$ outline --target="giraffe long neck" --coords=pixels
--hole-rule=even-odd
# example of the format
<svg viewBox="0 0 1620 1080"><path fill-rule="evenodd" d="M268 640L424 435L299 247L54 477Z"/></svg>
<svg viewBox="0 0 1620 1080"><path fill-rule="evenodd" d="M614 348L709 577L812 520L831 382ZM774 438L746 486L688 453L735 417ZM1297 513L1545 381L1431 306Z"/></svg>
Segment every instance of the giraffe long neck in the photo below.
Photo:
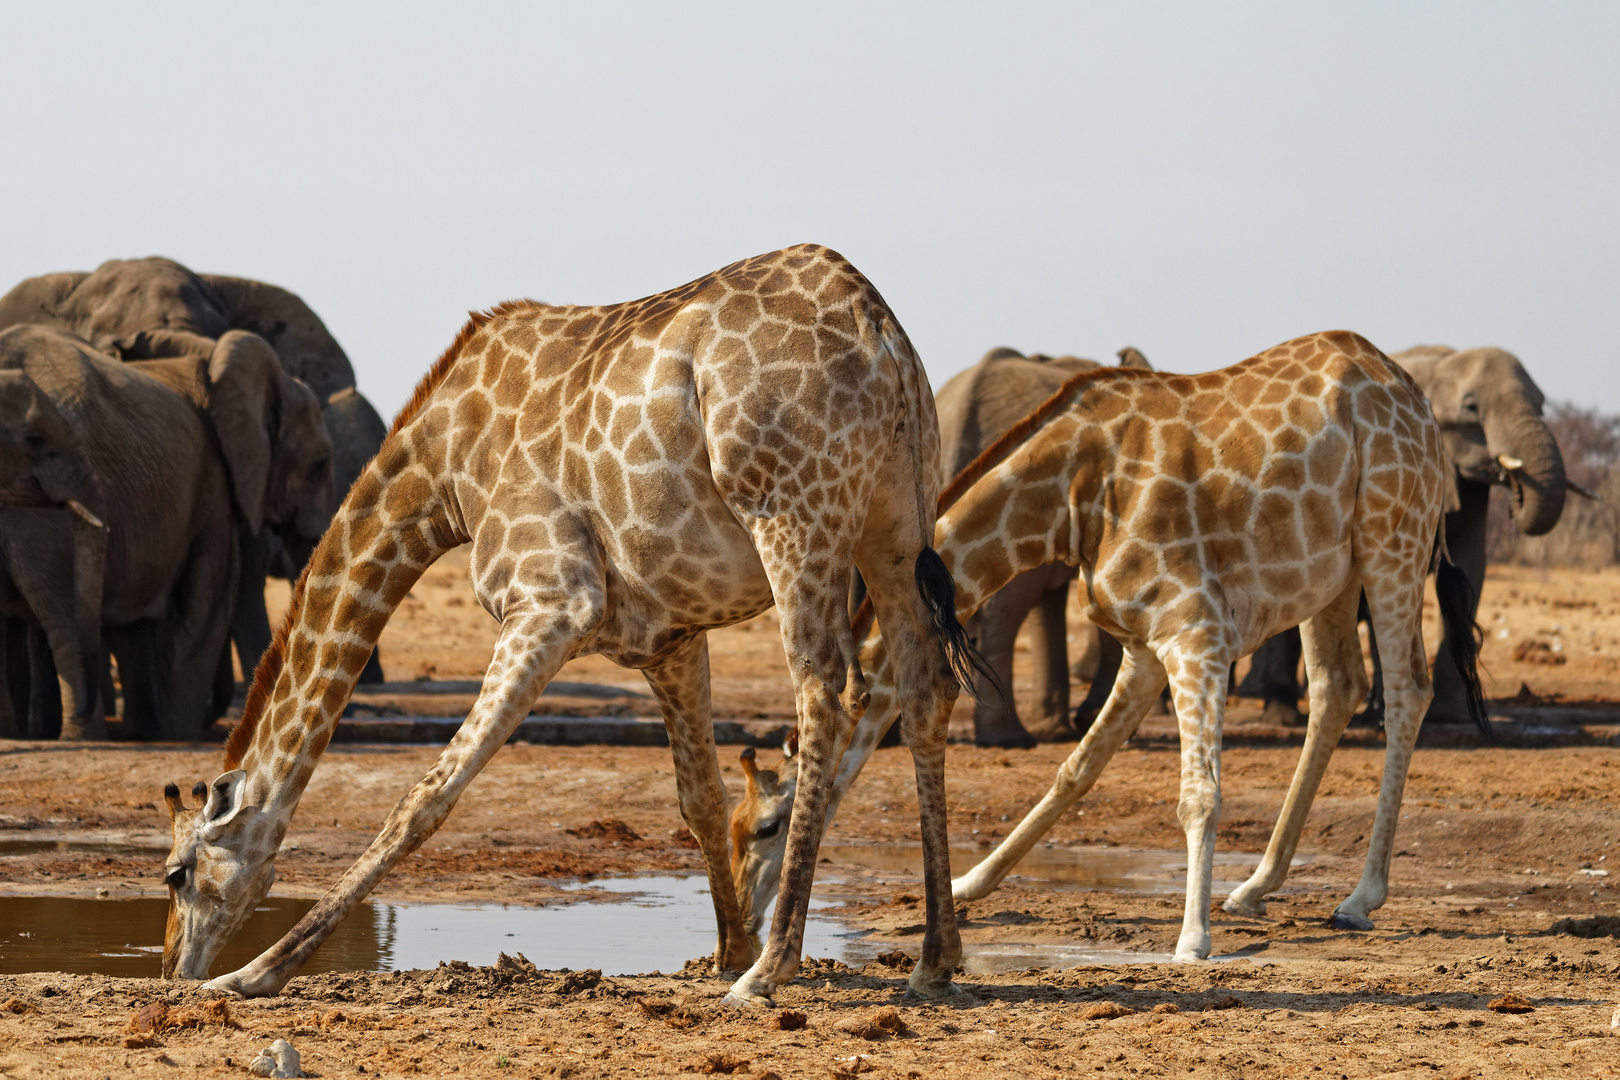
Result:
<svg viewBox="0 0 1620 1080"><path fill-rule="evenodd" d="M463 542L441 495L426 470L415 462L406 438L390 437L357 481L315 551L294 593L286 621L256 672L240 724L227 745L225 768L241 767L248 775L248 798L284 830L387 621L424 570L444 552Z"/></svg>

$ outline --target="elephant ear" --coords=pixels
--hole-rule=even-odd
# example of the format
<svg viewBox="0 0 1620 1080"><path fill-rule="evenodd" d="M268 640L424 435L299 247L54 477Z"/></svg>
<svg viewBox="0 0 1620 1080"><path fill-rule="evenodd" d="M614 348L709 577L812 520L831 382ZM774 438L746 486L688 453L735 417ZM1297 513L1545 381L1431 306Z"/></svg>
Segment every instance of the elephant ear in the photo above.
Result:
<svg viewBox="0 0 1620 1080"><path fill-rule="evenodd" d="M221 337L211 353L208 369L210 388L208 409L229 471L234 500L250 531L258 532L264 524L274 437L279 425L279 414L287 377L274 350L259 335L234 330Z"/></svg>

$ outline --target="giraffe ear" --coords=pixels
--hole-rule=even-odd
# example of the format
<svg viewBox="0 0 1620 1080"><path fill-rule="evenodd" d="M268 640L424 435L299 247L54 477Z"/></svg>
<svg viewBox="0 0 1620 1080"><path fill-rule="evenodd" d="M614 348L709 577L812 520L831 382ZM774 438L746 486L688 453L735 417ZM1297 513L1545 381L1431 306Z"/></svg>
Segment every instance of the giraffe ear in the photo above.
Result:
<svg viewBox="0 0 1620 1080"><path fill-rule="evenodd" d="M224 828L241 811L245 788L245 771L238 769L223 774L215 780L209 789L207 800L202 813L203 830L207 839L216 838Z"/></svg>

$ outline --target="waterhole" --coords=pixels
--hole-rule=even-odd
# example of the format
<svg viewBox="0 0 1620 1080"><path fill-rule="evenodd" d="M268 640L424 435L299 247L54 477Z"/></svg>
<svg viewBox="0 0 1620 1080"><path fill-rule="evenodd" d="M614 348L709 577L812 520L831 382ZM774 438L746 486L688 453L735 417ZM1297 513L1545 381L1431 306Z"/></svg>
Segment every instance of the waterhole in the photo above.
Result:
<svg viewBox="0 0 1620 1080"><path fill-rule="evenodd" d="M706 878L663 876L594 881L578 888L624 894L621 902L584 902L540 908L492 904L445 905L368 902L360 905L319 949L301 971L380 971L435 967L440 961L461 960L477 965L492 964L500 952L521 953L543 968L598 968L608 975L680 970L687 960L713 952L716 929ZM54 971L148 978L159 975L168 899L99 900L57 897L0 897L0 973ZM212 967L216 976L245 965L289 930L313 904L312 900L270 898L263 902ZM864 962L880 949L868 949L864 960L848 926L812 912L804 939L806 954ZM826 908L827 902L817 900L811 908Z"/></svg>

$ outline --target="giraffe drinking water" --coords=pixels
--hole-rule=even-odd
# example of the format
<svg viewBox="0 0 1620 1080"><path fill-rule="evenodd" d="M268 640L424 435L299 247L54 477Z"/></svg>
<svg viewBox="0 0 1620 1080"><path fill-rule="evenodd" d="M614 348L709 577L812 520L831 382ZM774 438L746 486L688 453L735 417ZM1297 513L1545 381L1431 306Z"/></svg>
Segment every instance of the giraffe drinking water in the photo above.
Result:
<svg viewBox="0 0 1620 1080"><path fill-rule="evenodd" d="M930 547L937 490L937 425L924 371L902 329L874 287L834 251L804 245L734 264L673 291L602 308L509 303L470 320L424 380L340 509L296 589L284 628L259 667L240 722L201 807L186 808L174 784L166 792L174 824L164 975L198 979L274 880L274 856L359 674L389 616L424 569L448 548L469 543L475 595L502 626L477 703L434 767L399 803L370 847L294 930L253 962L208 984L229 993L275 994L350 910L443 823L464 788L506 740L565 661L592 651L644 672L661 706L672 746L681 811L705 855L718 926L715 970L748 969L731 989L735 1000L760 1004L797 969L826 800L841 751L868 698L845 605L851 563L864 574L902 677L897 692L916 761L922 832L929 850L927 935L910 986L926 996L949 994L960 948L949 891L943 776L945 723L972 652L955 617L949 575ZM756 958L729 880L725 798L712 735L706 631L752 617L777 605L803 733L798 815L787 839L781 903L763 954Z"/></svg>

